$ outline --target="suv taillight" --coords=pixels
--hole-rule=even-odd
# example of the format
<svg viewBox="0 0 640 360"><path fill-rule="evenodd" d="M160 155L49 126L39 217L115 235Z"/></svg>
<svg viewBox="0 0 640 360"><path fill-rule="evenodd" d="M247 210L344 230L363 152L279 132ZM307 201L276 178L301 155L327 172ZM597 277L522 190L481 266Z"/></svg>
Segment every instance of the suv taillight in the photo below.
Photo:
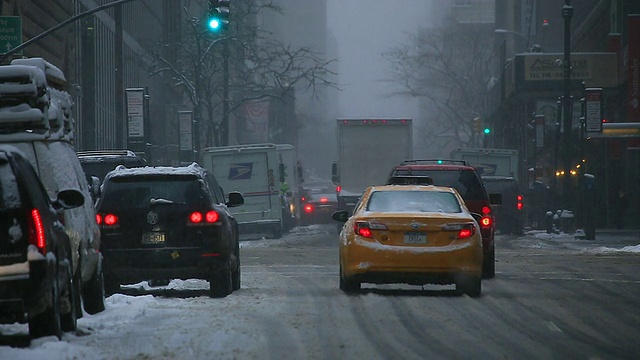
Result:
<svg viewBox="0 0 640 360"><path fill-rule="evenodd" d="M218 213L214 210L211 210L203 214L202 212L196 211L193 212L189 215L188 222L189 225L198 225L202 224L207 225L213 224L218 222L220 217Z"/></svg>
<svg viewBox="0 0 640 360"><path fill-rule="evenodd" d="M44 226L42 222L41 214L38 209L31 209L31 219L29 233L29 243L35 245L38 249L40 253L45 254L46 252L46 238Z"/></svg>
<svg viewBox="0 0 640 360"><path fill-rule="evenodd" d="M488 216L482 216L481 220L480 218L480 223L481 227L485 228L491 226L493 222L492 218Z"/></svg>
<svg viewBox="0 0 640 360"><path fill-rule="evenodd" d="M119 219L117 215L113 214L96 214L96 222L99 226L104 227L118 227L119 225Z"/></svg>

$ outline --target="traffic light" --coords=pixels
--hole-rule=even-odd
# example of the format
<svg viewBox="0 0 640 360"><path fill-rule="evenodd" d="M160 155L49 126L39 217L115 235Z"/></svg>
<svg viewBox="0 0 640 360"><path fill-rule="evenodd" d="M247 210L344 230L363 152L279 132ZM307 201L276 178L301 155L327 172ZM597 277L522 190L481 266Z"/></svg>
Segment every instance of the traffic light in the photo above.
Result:
<svg viewBox="0 0 640 360"><path fill-rule="evenodd" d="M473 119L474 132L480 133L482 130L483 122L481 117L477 117Z"/></svg>
<svg viewBox="0 0 640 360"><path fill-rule="evenodd" d="M229 6L230 0L209 0L209 9L208 16L206 24L208 29L213 32L219 33L227 30L229 23L229 17L230 11Z"/></svg>
<svg viewBox="0 0 640 360"><path fill-rule="evenodd" d="M484 127L483 132L485 135L489 135L491 133L491 129L488 127Z"/></svg>

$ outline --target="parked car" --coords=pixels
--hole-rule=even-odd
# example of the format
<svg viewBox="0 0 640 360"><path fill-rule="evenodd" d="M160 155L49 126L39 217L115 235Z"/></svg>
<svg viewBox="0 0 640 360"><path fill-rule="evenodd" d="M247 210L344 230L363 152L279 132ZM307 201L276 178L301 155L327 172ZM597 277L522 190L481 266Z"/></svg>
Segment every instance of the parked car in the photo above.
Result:
<svg viewBox="0 0 640 360"><path fill-rule="evenodd" d="M83 170L85 173L90 184L91 177L97 177L101 182L108 172L114 169L119 165L123 165L128 168L137 167L144 167L148 165L145 159L136 155L134 151L123 149L125 150L104 150L78 151L77 155Z"/></svg>
<svg viewBox="0 0 640 360"><path fill-rule="evenodd" d="M373 283L377 284L400 283L415 285L434 284L455 284L457 291L473 297L480 296L483 256L480 229L476 220L466 207L464 201L455 189L447 187L412 185L372 186L366 189L355 208L352 216L345 210L334 213L333 218L346 224L342 229L339 242L340 270L340 288L348 292L360 290L362 283Z"/></svg>
<svg viewBox="0 0 640 360"><path fill-rule="evenodd" d="M30 336L34 338L44 336L54 336L61 338L61 331L76 331L77 319L74 303L76 299L72 273L72 248L71 241L58 217L59 212L81 206L84 202L83 194L73 189L60 191L57 195L56 200L52 202L29 161L16 147L0 144L0 323L28 323Z"/></svg>
<svg viewBox="0 0 640 360"><path fill-rule="evenodd" d="M524 199L519 187L518 183L514 177L508 176L482 176L482 180L486 188L489 193L501 194L501 204L492 205L492 208L494 213L496 228L501 234L509 234L522 235L524 226Z"/></svg>
<svg viewBox="0 0 640 360"><path fill-rule="evenodd" d="M324 224L332 222L332 215L338 208L338 202L336 192L331 193L311 193L302 197L303 201L302 200L301 225L320 224Z"/></svg>
<svg viewBox="0 0 640 360"><path fill-rule="evenodd" d="M464 161L456 160L429 160L408 160L395 167L391 173L387 184L430 184L451 187L457 190L464 200L466 207L473 213L482 216L479 220L483 242L484 259L483 272L483 278L495 278L495 244L494 240L495 232L494 216L491 205L501 203L500 194L488 194L476 169Z"/></svg>
<svg viewBox="0 0 640 360"><path fill-rule="evenodd" d="M102 185L103 193L97 203L98 219L103 238L101 250L105 264L105 284L108 294L119 291L120 285L148 280L184 279L195 278L210 281L210 297L225 297L240 288L240 261L238 224L227 208L243 205L243 196L237 192L230 192L228 202L224 197L222 189L212 174L194 162L186 167L161 167L127 168L120 166L107 174Z"/></svg>
<svg viewBox="0 0 640 360"><path fill-rule="evenodd" d="M84 202L80 207L65 211L61 216L66 230L71 240L72 268L76 298L76 317L83 317L82 304L87 313L94 314L105 309L102 279L102 258L99 252L100 236L89 186L75 152L74 143L74 122L71 97L65 90L66 80L61 70L40 58L14 59L10 65L0 66L0 143L9 144L19 149L31 163L42 182L50 198L56 199L61 191L73 189L83 194Z"/></svg>

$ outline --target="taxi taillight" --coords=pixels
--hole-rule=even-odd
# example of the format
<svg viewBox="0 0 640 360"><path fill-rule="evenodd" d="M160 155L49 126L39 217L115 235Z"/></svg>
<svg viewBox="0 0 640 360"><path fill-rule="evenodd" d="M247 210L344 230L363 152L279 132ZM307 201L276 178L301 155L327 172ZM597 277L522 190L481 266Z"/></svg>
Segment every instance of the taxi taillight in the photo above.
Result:
<svg viewBox="0 0 640 360"><path fill-rule="evenodd" d="M373 236L372 230L388 230L387 226L381 223L370 222L366 221L357 221L354 225L354 230L357 235L368 238L372 238Z"/></svg>

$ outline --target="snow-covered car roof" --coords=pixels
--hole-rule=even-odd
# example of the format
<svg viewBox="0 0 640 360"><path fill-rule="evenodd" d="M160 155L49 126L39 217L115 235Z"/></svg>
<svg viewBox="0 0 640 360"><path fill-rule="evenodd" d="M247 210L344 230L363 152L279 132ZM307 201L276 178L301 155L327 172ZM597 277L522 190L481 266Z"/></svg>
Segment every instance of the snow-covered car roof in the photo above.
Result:
<svg viewBox="0 0 640 360"><path fill-rule="evenodd" d="M187 166L176 167L166 166L157 166L153 167L151 166L131 168L127 168L122 165L117 166L114 170L110 171L105 178L105 180L114 177L160 175L187 175L204 176L206 170L195 162Z"/></svg>

